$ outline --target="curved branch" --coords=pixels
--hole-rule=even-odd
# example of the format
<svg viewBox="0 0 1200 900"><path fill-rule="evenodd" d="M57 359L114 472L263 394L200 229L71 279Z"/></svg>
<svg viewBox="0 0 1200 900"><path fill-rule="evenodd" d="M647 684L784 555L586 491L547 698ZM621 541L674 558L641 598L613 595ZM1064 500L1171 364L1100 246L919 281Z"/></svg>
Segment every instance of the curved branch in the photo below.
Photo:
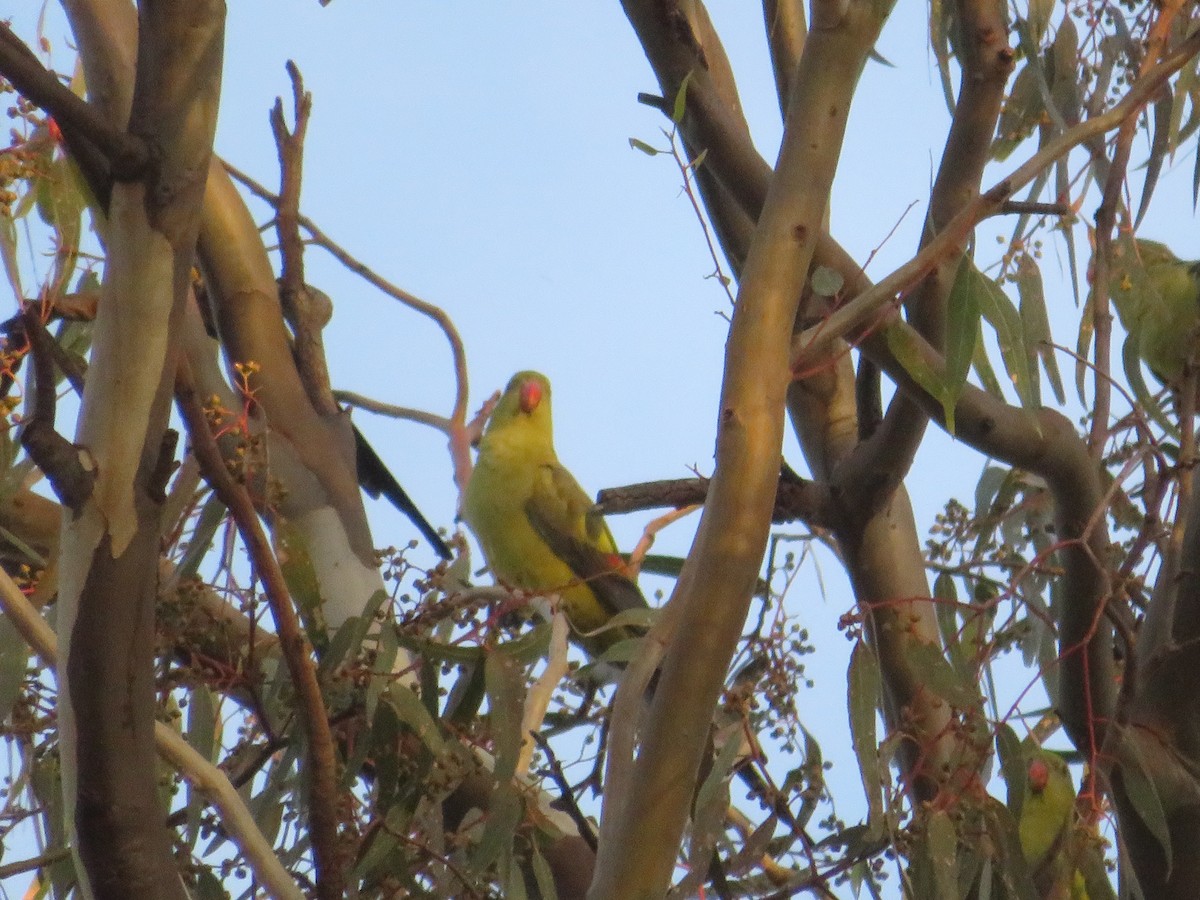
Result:
<svg viewBox="0 0 1200 900"><path fill-rule="evenodd" d="M628 738L610 737L609 770L625 768L628 790L606 792L599 857L592 897L660 896L669 883L714 707L742 627L768 535L780 454L787 375L787 344L833 180L854 87L886 12L853 3L839 24L810 37L793 92L782 151L745 265L727 347L715 476L695 541L669 605L679 610L675 617L663 616L651 633L651 644L663 640L667 622L677 619L636 762L615 754L628 750ZM663 14L663 4L625 3L628 16ZM628 676L618 690L617 704L627 706L638 687ZM637 798L654 797L652 806L632 802ZM668 8L666 26L679 26Z"/></svg>

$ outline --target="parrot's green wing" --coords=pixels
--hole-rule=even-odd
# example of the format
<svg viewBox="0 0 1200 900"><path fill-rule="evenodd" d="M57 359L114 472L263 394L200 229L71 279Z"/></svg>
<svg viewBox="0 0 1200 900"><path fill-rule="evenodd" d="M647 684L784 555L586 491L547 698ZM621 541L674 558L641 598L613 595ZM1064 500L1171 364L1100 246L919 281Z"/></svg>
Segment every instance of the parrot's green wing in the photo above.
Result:
<svg viewBox="0 0 1200 900"><path fill-rule="evenodd" d="M556 463L540 466L525 511L534 530L557 557L564 561L578 579L588 585L608 618L625 611L648 608L639 587L624 573L624 564L606 524L582 488L565 468Z"/></svg>

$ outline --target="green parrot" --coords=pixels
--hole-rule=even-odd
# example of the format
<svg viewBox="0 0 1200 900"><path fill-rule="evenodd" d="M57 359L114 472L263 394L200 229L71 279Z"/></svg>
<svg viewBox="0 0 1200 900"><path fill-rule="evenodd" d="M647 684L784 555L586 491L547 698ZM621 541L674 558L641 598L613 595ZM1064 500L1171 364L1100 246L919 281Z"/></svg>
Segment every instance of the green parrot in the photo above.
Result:
<svg viewBox="0 0 1200 900"><path fill-rule="evenodd" d="M1070 830L1075 798L1075 791L1068 765L1059 754L1034 746L1028 746L1026 750L1026 783L1019 824L1019 834L1022 851L1035 878L1051 867L1052 856L1063 849Z"/></svg>
<svg viewBox="0 0 1200 900"><path fill-rule="evenodd" d="M648 608L644 596L628 575L611 533L589 497L558 459L553 444L550 383L543 374L526 370L513 376L493 413L480 442L477 460L463 497L462 517L479 542L494 578L505 585L528 591L560 596L575 642L595 656L633 633L629 628L605 629L610 618L623 611Z"/></svg>
<svg viewBox="0 0 1200 900"><path fill-rule="evenodd" d="M1153 240L1122 240L1115 250L1110 292L1123 326L1135 345L1137 353L1159 380L1177 390L1182 380L1184 367L1195 351L1200 332L1200 263L1181 260L1165 245Z"/></svg>
<svg viewBox="0 0 1200 900"><path fill-rule="evenodd" d="M1076 793L1068 765L1060 754L1028 743L1024 748L1026 767L1025 788L1018 827L1021 849L1040 895L1048 900L1106 900L1114 895L1099 847L1075 828L1074 813ZM1075 866L1073 871L1066 870L1072 859Z"/></svg>

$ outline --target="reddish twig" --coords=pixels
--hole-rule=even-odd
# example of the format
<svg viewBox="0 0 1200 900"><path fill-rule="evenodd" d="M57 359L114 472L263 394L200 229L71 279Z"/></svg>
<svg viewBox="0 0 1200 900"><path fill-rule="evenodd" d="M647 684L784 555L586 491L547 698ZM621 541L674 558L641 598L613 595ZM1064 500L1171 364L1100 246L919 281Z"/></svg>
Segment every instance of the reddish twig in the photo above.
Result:
<svg viewBox="0 0 1200 900"><path fill-rule="evenodd" d="M317 897L325 900L343 897L345 880L343 857L338 846L339 806L338 768L333 738L312 655L312 647L302 629L280 567L260 523L248 490L228 470L196 393L190 370L182 363L177 374L176 397L191 438L193 452L207 481L231 514L265 590L288 671L296 691L307 740L309 828L316 869Z"/></svg>

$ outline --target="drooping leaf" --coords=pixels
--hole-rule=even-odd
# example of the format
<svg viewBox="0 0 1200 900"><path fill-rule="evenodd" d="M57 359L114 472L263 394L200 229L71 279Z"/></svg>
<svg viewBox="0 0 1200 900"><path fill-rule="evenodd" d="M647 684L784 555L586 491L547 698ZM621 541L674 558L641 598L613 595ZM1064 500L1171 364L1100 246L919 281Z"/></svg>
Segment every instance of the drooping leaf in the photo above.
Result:
<svg viewBox="0 0 1200 900"><path fill-rule="evenodd" d="M1173 850L1170 831L1164 806L1164 798L1160 795L1152 773L1148 768L1138 746L1138 735L1126 733L1119 742L1118 757L1120 764L1121 781L1129 800L1143 824L1158 843L1164 858L1165 875L1169 875L1173 862Z"/></svg>
<svg viewBox="0 0 1200 900"><path fill-rule="evenodd" d="M940 572L934 582L935 613L943 641L948 647L958 643L958 596L953 576L946 572Z"/></svg>
<svg viewBox="0 0 1200 900"><path fill-rule="evenodd" d="M958 843L955 825L947 811L942 808L932 808L926 823L925 836L925 847L932 875L933 891L929 896L938 900L959 900L957 871L958 867Z"/></svg>
<svg viewBox="0 0 1200 900"><path fill-rule="evenodd" d="M1032 410L1040 406L1037 388L1030 371L1028 352L1025 345L1024 330L1019 313L1006 293L993 281L972 265L971 270L971 285L977 295L983 318L992 326L1008 376L1015 389L1023 407Z"/></svg>
<svg viewBox="0 0 1200 900"><path fill-rule="evenodd" d="M933 368L923 355L919 341L912 329L900 323L896 323L886 329L887 345L892 354L919 387L946 407L947 388L940 373ZM951 404L947 429L953 434L953 407Z"/></svg>
<svg viewBox="0 0 1200 900"><path fill-rule="evenodd" d="M177 576L181 581L190 579L195 577L199 567L210 551L218 529L224 520L227 508L213 493L203 505L194 527L188 539L187 548L177 567Z"/></svg>
<svg viewBox="0 0 1200 900"><path fill-rule="evenodd" d="M999 399L1004 399L1003 390L992 366L983 338L983 324L981 318L979 323L974 357L972 363L980 383L986 392Z"/></svg>
<svg viewBox="0 0 1200 900"><path fill-rule="evenodd" d="M881 679L877 660L872 650L860 640L852 651L848 675L848 703L852 740L869 809L868 828L872 834L881 834L884 827L884 811L882 793L882 777L876 735L876 711L879 705Z"/></svg>
<svg viewBox="0 0 1200 900"><path fill-rule="evenodd" d="M1036 66L1027 62L1017 73L1003 107L997 126L997 134L992 146L992 158L998 161L1006 160L1017 147L1030 137L1042 118L1044 107Z"/></svg>
<svg viewBox="0 0 1200 900"><path fill-rule="evenodd" d="M906 649L906 655L914 670L921 672L923 683L926 688L958 709L969 709L976 705L978 700L977 686L963 677L954 669L938 646L918 640L911 640Z"/></svg>
<svg viewBox="0 0 1200 900"><path fill-rule="evenodd" d="M981 311L977 296L970 286L969 261L965 256L959 264L947 304L946 347L946 370L944 376L944 394L942 399L948 430L953 433L954 409L965 385L977 344Z"/></svg>
<svg viewBox="0 0 1200 900"><path fill-rule="evenodd" d="M1135 220L1134 229L1138 227L1149 208L1151 198L1161 173L1164 161L1169 151L1172 110L1175 100L1167 85L1164 85L1164 95L1153 105L1153 130L1150 150L1146 165L1142 194Z"/></svg>
<svg viewBox="0 0 1200 900"><path fill-rule="evenodd" d="M1013 729L1006 722L996 724L995 743L1000 762L1000 770L1007 787L1007 805L1015 822L1020 820L1027 776L1027 766L1020 740Z"/></svg>
<svg viewBox="0 0 1200 900"><path fill-rule="evenodd" d="M1065 393L1052 342L1053 337L1048 318L1040 269L1027 253L1020 257L1017 270L1017 283L1020 300L1020 316L1025 329L1026 346L1041 362L1059 404L1065 404ZM1036 359L1030 358L1030 365L1033 376L1037 377Z"/></svg>

